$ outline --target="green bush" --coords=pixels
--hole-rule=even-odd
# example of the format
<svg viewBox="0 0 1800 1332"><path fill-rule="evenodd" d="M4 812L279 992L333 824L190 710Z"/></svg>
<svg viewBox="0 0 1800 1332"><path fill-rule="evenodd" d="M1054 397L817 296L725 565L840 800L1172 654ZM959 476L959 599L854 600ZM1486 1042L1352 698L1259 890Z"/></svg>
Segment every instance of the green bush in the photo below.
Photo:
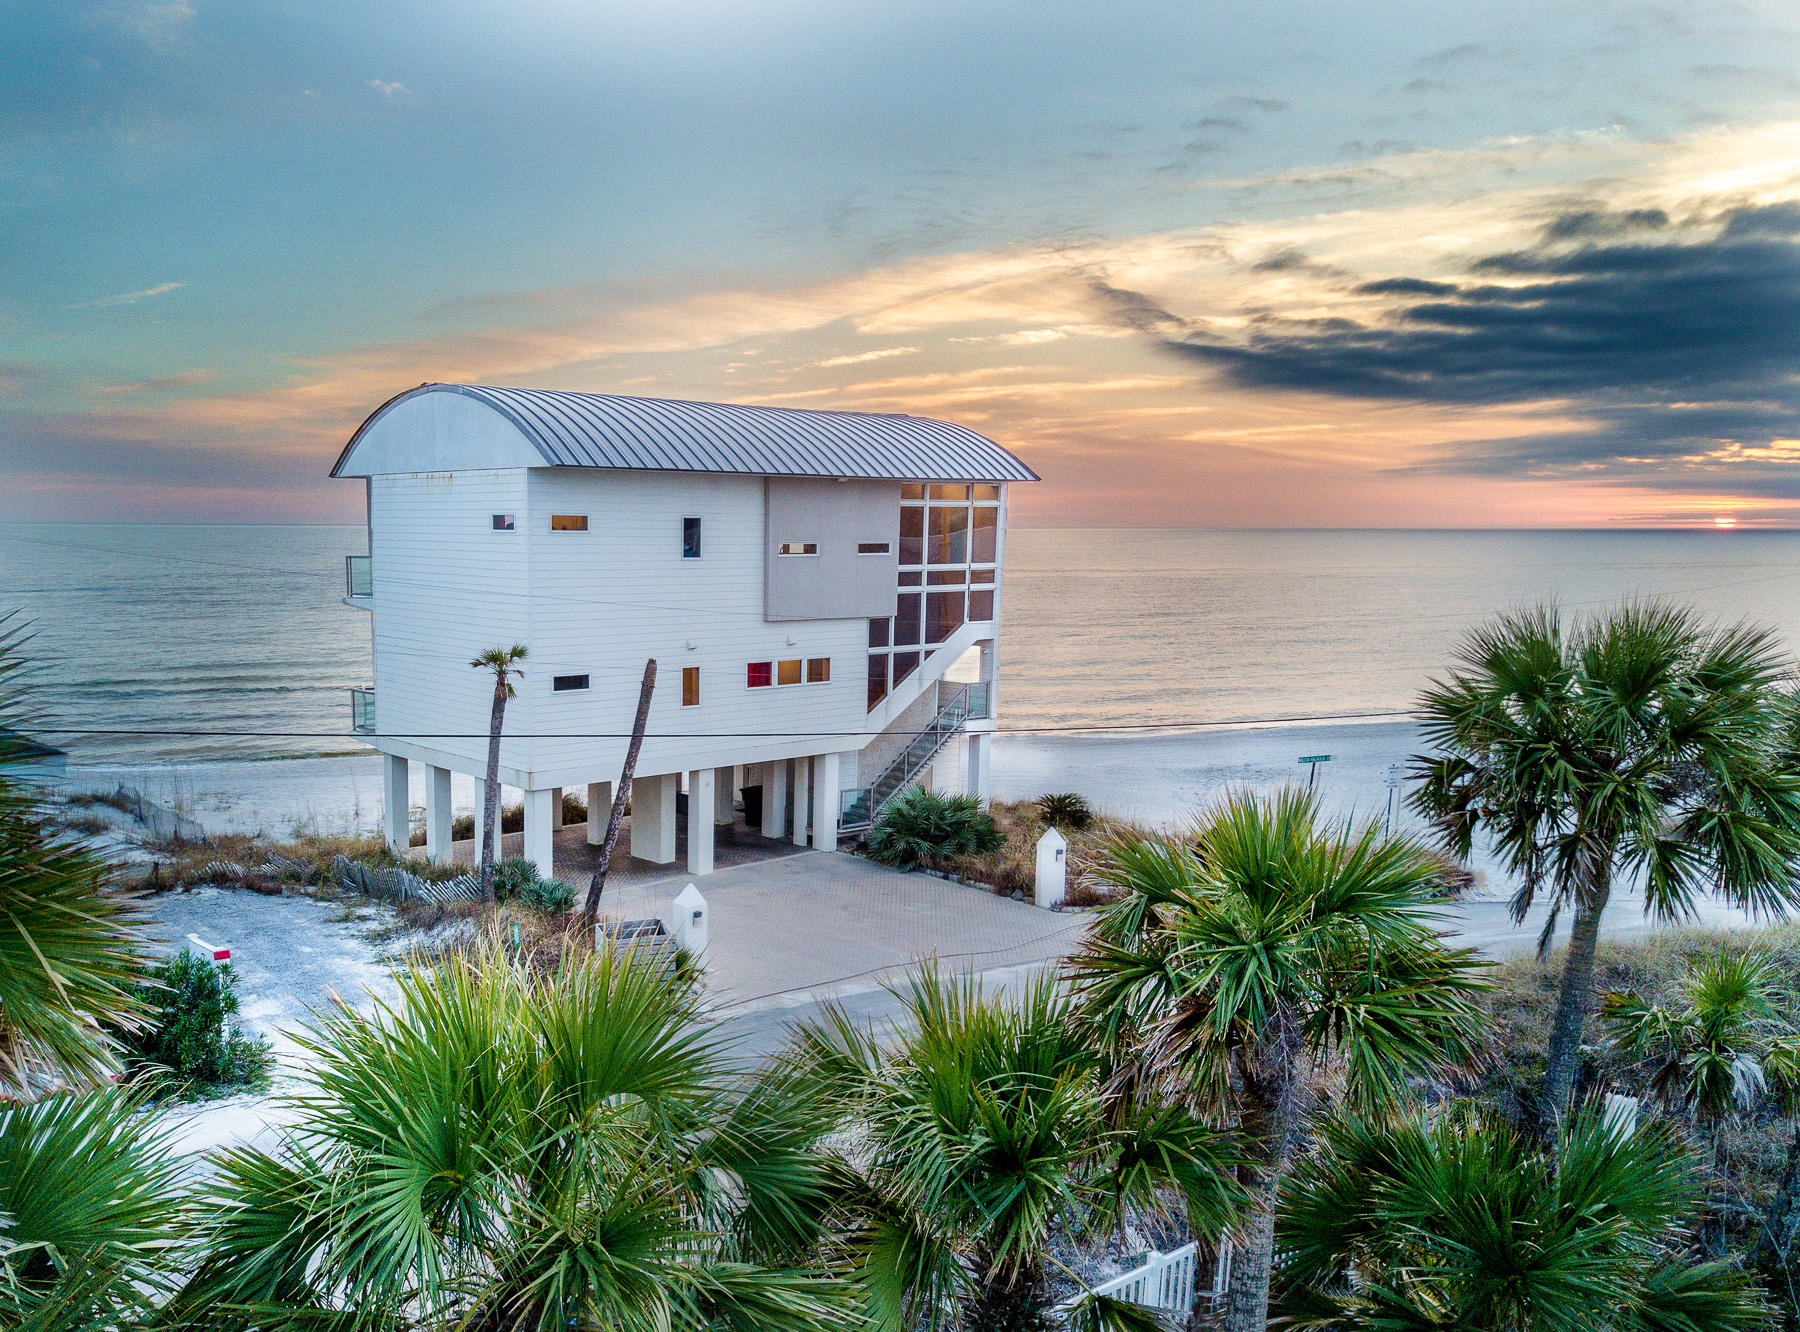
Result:
<svg viewBox="0 0 1800 1332"><path fill-rule="evenodd" d="M1036 801L1035 805L1045 823L1062 831L1080 831L1090 827L1094 818L1093 810L1084 797L1077 793L1067 792L1041 795Z"/></svg>
<svg viewBox="0 0 1800 1332"><path fill-rule="evenodd" d="M494 875L494 895L497 904L520 899L546 915L560 915L572 909L575 898L575 888L560 879L541 877L534 863L521 857L513 857L496 864Z"/></svg>
<svg viewBox="0 0 1800 1332"><path fill-rule="evenodd" d="M903 869L939 866L958 857L989 854L1000 849L1007 839L997 823L975 796L939 794L915 787L892 801L875 819L866 838L866 849L872 859Z"/></svg>
<svg viewBox="0 0 1800 1332"><path fill-rule="evenodd" d="M156 968L139 988L139 997L150 1011L149 1021L140 1029L116 1031L133 1077L186 1082L212 1088L260 1085L264 1080L273 1058L267 1041L245 1035L233 1019L240 1005L234 990L235 974L229 962L217 965L187 951L176 954Z"/></svg>

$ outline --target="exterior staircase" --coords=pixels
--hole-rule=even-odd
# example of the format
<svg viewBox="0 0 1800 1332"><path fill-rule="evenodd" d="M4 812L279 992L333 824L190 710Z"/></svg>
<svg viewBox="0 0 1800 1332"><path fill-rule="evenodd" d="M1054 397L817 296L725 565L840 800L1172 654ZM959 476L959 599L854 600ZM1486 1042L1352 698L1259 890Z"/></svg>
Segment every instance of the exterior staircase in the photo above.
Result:
<svg viewBox="0 0 1800 1332"><path fill-rule="evenodd" d="M908 787L962 728L968 718L989 716L989 684L982 682L957 685L930 724L916 734L899 756L867 787L843 792L838 831L848 834L867 830L884 807Z"/></svg>

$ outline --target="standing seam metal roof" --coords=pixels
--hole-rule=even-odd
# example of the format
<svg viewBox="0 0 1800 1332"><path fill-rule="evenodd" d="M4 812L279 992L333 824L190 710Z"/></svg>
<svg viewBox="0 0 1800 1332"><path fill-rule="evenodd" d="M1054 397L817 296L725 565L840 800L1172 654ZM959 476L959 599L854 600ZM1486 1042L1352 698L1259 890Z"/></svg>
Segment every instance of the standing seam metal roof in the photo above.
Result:
<svg viewBox="0 0 1800 1332"><path fill-rule="evenodd" d="M924 417L637 398L563 391L429 383L396 396L372 414L354 434L331 471L337 476L364 433L391 408L421 393L450 392L473 398L501 413L519 429L550 465L621 469L941 481L1031 481L1039 479L1031 469L996 443L961 426Z"/></svg>

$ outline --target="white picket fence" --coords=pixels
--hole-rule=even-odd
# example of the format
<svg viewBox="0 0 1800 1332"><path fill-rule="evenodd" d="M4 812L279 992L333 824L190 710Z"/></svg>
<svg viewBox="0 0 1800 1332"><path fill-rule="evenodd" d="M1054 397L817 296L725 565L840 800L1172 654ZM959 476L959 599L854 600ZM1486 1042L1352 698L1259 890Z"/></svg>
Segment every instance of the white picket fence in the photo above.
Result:
<svg viewBox="0 0 1800 1332"><path fill-rule="evenodd" d="M1194 1305L1197 1243L1191 1242L1167 1254L1149 1251L1143 1264L1131 1271L1091 1287L1091 1294L1109 1296L1155 1309L1188 1314ZM1066 1315L1081 1296L1058 1305L1058 1312Z"/></svg>

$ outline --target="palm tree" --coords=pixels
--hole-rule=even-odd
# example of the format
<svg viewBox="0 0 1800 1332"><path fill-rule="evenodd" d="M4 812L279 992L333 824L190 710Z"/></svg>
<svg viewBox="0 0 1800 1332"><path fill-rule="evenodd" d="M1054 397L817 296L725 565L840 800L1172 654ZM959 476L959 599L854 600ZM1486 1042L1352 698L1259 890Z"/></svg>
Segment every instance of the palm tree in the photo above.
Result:
<svg viewBox="0 0 1800 1332"><path fill-rule="evenodd" d="M1320 1151L1297 1163L1282 1200L1278 1225L1283 1326L1353 1332L1374 1329L1467 1329L1471 1332L1731 1332L1765 1326L1767 1311L1734 1262L1691 1262L1685 1255L1687 1218L1700 1202L1700 1186L1687 1151L1666 1125L1620 1132L1591 1110L1572 1116L1555 1155L1513 1125L1463 1106L1432 1121L1416 1115L1393 1123L1353 1117L1328 1124Z"/></svg>
<svg viewBox="0 0 1800 1332"><path fill-rule="evenodd" d="M484 791L484 815L479 860L483 901L492 901L493 868L501 838L499 823L499 769L500 745L506 701L515 695L513 680L524 674L516 665L527 657L528 649L520 643L507 647L492 647L478 654L470 663L472 669L491 671L494 681Z"/></svg>
<svg viewBox="0 0 1800 1332"><path fill-rule="evenodd" d="M892 989L903 1008L887 1040L858 1027L839 1009L798 1028L788 1063L798 1078L815 1086L846 1146L836 1164L841 1205L834 1219L844 1255L859 1274L875 1327L886 1332L954 1326L993 1332L1034 1332L1051 1326L1047 1251L1054 1233L1115 1235L1127 1220L1177 1211L1200 1233L1218 1235L1239 1204L1228 1139L1177 1104L1149 1093L1108 1094L1106 1069L1076 1026L1070 995L1050 977L1036 977L1011 998L990 998L974 978L945 979L929 964ZM1078 1325L1094 1328L1140 1326L1119 1303L1089 1297L1078 1311Z"/></svg>
<svg viewBox="0 0 1800 1332"><path fill-rule="evenodd" d="M167 1292L179 1253L181 1211L177 1187L182 1163L169 1152L165 1136L144 1126L139 1098L113 1088L53 1094L34 1103L0 1101L0 1326L42 1332L94 1332L146 1323L159 1297Z"/></svg>
<svg viewBox="0 0 1800 1332"><path fill-rule="evenodd" d="M1189 838L1121 836L1104 850L1098 876L1122 895L1101 913L1071 965L1095 1038L1132 1076L1180 1095L1238 1136L1243 1159L1237 1174L1252 1203L1235 1244L1225 1326L1233 1332L1259 1332L1266 1324L1275 1205L1283 1177L1306 1132L1311 1074L1328 1069L1342 1077L1342 1096L1353 1105L1377 1108L1399 1098L1406 1078L1470 1057L1480 1028L1481 965L1468 950L1448 949L1436 938L1427 901L1439 867L1429 848L1409 838L1385 836L1376 826L1324 828L1313 797L1291 789L1264 799L1241 794L1203 816Z"/></svg>
<svg viewBox="0 0 1800 1332"><path fill-rule="evenodd" d="M96 1082L117 1069L117 1059L102 1025L128 1026L142 1018L145 1009L136 996L145 965L135 924L138 916L127 900L108 891L106 865L51 826L32 790L5 773L25 752L26 695L22 687L24 627L8 614L0 617L0 1097L36 1095L63 1081Z"/></svg>
<svg viewBox="0 0 1800 1332"><path fill-rule="evenodd" d="M1783 690L1789 668L1770 631L1743 625L1714 629L1691 611L1642 602L1567 627L1555 608L1541 607L1504 616L1466 638L1447 677L1432 684L1421 700L1423 734L1435 752L1415 757L1413 807L1432 820L1448 850L1466 858L1478 831L1488 834L1506 867L1521 879L1511 909L1521 921L1541 894L1552 904L1539 946L1546 950L1564 909L1573 917L1538 1109L1547 1129L1561 1120L1573 1091L1602 915L1620 875L1642 880L1647 912L1664 921L1691 914L1695 895L1706 887L1746 910L1773 912L1800 902L1794 867L1800 852L1800 770L1786 754L1794 706Z"/></svg>
<svg viewBox="0 0 1800 1332"><path fill-rule="evenodd" d="M257 1325L454 1327L486 1332L748 1328L783 1332L853 1325L851 1289L811 1264L827 1194L816 1109L775 1076L742 1081L715 1031L700 1019L698 984L647 952L602 950L569 955L548 975L493 951L398 971L399 1001L366 1015L341 1006L305 1039L314 1060L310 1089L286 1101L297 1119L280 1149L226 1151L204 1208L203 1259L179 1301L182 1316L240 1327L252 1312Z"/></svg>

